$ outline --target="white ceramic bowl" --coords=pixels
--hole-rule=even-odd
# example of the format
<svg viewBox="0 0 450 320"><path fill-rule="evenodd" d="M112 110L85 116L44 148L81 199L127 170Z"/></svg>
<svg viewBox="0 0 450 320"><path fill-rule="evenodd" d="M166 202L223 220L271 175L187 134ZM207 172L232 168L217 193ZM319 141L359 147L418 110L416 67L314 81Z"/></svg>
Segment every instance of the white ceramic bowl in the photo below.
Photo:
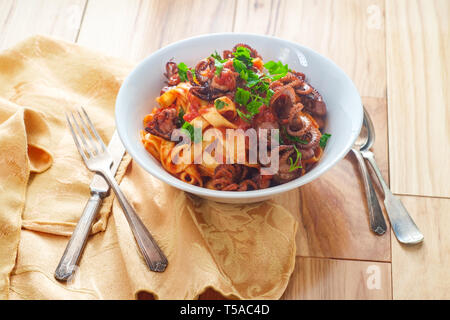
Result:
<svg viewBox="0 0 450 320"><path fill-rule="evenodd" d="M361 99L357 90L350 78L332 61L308 48L292 42L273 37L252 34L232 33L209 34L183 40L167 46L153 53L140 63L123 82L116 100L116 126L121 139L127 151L137 163L154 176L175 187L198 196L220 202L235 203L247 203L265 200L277 194L285 192L301 186L317 178L329 169L345 156L358 136L362 123L363 115ZM314 168L303 176L290 182L277 186L260 190L240 192L212 190L190 185L167 173L158 161L151 156L142 145L139 132L143 129L143 119L157 104L155 100L164 84L165 63L173 57L177 63L183 62L192 67L201 59L208 56L216 50L220 53L226 49L230 49L238 43L245 43L256 49L265 61L274 60L289 64L289 68L305 73L308 81L320 92L327 106L328 112L325 131L332 134L326 147L322 158Z"/></svg>

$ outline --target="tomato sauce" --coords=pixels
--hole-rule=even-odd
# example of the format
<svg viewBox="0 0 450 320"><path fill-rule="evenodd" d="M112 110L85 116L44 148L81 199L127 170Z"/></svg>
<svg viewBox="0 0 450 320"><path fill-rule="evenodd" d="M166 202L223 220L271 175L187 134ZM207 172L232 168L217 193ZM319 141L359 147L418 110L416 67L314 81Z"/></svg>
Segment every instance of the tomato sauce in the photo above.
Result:
<svg viewBox="0 0 450 320"><path fill-rule="evenodd" d="M193 95L189 93L188 94L188 99L190 103L189 109L187 113L183 116L183 119L188 122L192 121L194 119L200 115L199 110L200 106L200 102L198 98Z"/></svg>

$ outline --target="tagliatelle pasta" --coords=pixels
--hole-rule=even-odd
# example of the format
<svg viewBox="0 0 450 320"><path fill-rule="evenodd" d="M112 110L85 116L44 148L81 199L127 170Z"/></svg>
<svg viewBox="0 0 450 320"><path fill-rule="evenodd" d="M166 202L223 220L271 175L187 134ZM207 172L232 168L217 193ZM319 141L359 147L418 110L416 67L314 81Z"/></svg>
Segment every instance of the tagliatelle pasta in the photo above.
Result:
<svg viewBox="0 0 450 320"><path fill-rule="evenodd" d="M228 120L223 116L221 114L216 108L214 105L212 105L205 108L201 109L201 116L210 124L214 127L217 128L229 128L236 129L237 125L233 123Z"/></svg>
<svg viewBox="0 0 450 320"><path fill-rule="evenodd" d="M329 135L322 132L326 117L326 106L320 94L307 82L304 74L290 69L284 63L272 61L264 62L256 50L245 44L238 44L231 50L225 50L222 56L216 52L201 60L192 70L183 63L168 62L166 68L167 86L163 87L160 96L155 99L159 106L143 118L145 130L141 130L141 139L145 148L171 174L192 185L226 191L245 191L271 187L297 178L309 171L320 160Z"/></svg>

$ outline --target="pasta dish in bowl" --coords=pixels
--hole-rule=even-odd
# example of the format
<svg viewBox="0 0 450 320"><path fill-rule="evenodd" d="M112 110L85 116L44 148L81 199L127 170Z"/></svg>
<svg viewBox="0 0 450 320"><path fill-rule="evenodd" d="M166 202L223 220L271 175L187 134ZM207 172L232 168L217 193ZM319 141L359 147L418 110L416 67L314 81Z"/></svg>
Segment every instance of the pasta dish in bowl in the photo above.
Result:
<svg viewBox="0 0 450 320"><path fill-rule="evenodd" d="M222 56L216 51L198 62L194 68L190 68L183 62L167 61L165 68L166 85L156 99L159 106L143 118L145 130L141 131L142 141L146 149L161 163L165 170L187 183L211 189L226 191L247 191L267 188L294 180L309 171L320 159L330 134L321 132L326 122L326 105L319 92L307 82L305 74L290 69L288 65L278 61L263 61L257 50L246 44L237 44L230 50L224 50ZM198 138L194 133L197 126Z"/></svg>
<svg viewBox="0 0 450 320"><path fill-rule="evenodd" d="M362 122L362 108L359 94L350 79L334 63L310 49L285 40L259 35L229 33L205 35L180 41L157 51L140 63L124 81L116 101L116 123L118 132L125 147L135 161L154 176L171 185L198 196L221 202L242 203L260 201L310 182L328 170L348 152L359 133Z"/></svg>

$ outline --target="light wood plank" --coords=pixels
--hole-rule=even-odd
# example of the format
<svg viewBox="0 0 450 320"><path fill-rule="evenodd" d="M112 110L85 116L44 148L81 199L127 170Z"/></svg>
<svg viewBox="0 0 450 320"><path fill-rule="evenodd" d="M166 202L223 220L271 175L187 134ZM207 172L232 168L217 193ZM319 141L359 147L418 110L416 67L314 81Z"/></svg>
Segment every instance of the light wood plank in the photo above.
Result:
<svg viewBox="0 0 450 320"><path fill-rule="evenodd" d="M2 0L0 3L0 49L4 49L34 34L42 34L57 37L69 41L75 41L80 25L86 0L61 0L57 1L47 0L37 0L33 1L21 0Z"/></svg>
<svg viewBox="0 0 450 320"><path fill-rule="evenodd" d="M384 236L376 236L369 228L368 212L363 185L356 159L350 153L332 169L316 180L296 190L277 196L275 201L289 210L300 224L297 233L297 255L302 256L384 261L390 261L390 236L389 229ZM374 98L364 98L363 102L373 118L377 139L373 149L384 176L388 178L387 137L385 120L386 118L386 105L384 99Z"/></svg>
<svg viewBox="0 0 450 320"><path fill-rule="evenodd" d="M324 299L328 300L335 299L392 299L391 280L391 267L390 263L380 263L361 261L303 258L297 257L296 265L289 284L282 298L283 299Z"/></svg>
<svg viewBox="0 0 450 320"><path fill-rule="evenodd" d="M236 14L235 32L248 32L263 33L276 36L297 42L313 49L335 61L354 81L362 96L386 97L385 53L384 0L342 0L338 1L320 0L316 1L302 0L279 0L275 1L253 0L238 0Z"/></svg>
<svg viewBox="0 0 450 320"><path fill-rule="evenodd" d="M421 245L411 246L407 246L401 245L392 235L392 263L393 295L394 299L450 299L450 199L443 199L420 197L401 196L401 199L405 206L424 235L425 239Z"/></svg>
<svg viewBox="0 0 450 320"><path fill-rule="evenodd" d="M391 186L394 193L429 196L450 197L450 167L448 162L450 158L450 84L449 80L450 66L450 37L449 32L450 4L449 0L427 0L415 1L401 0L399 1L387 1L386 15L387 33L387 59L389 126L389 131Z"/></svg>
<svg viewBox="0 0 450 320"><path fill-rule="evenodd" d="M161 0L149 1L96 0L88 3L79 38L78 43L101 51L107 54L116 56L130 60L140 60L152 52L172 42L188 37L204 33L223 32L232 31L233 18L235 6L235 1L225 1L217 0L203 1L199 0L191 1L180 0L172 1Z"/></svg>

